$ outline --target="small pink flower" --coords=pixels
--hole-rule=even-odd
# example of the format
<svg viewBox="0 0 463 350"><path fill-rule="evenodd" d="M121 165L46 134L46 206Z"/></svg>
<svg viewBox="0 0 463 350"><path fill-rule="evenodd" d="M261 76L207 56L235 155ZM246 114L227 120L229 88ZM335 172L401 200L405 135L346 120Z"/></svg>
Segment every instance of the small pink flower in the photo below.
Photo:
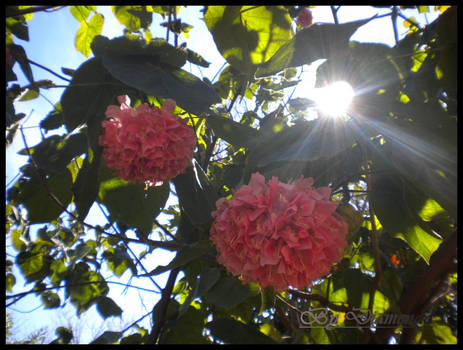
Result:
<svg viewBox="0 0 463 350"><path fill-rule="evenodd" d="M218 262L225 266L230 273L241 277L245 281L260 283L262 287L273 286L277 291L287 290L289 286L304 288L311 285L313 280L320 278L327 274L333 264L341 259L346 242L345 238L348 231L347 223L335 211L338 204L330 200L330 189L326 187L316 189L312 188L313 178L301 178L289 184L282 183L274 176L267 184L264 177L258 173L253 173L249 183L234 191L231 200L219 199L216 204L217 208L212 214L214 221L210 231L210 237L219 252Z"/></svg>
<svg viewBox="0 0 463 350"><path fill-rule="evenodd" d="M161 185L164 180L169 180L183 172L190 163L196 143L196 137L191 127L183 120L172 113L175 108L175 101L167 99L161 109L155 107L151 109L147 103L140 105L134 109L130 107L130 99L126 94L118 97L120 107L113 105L108 106L106 112L107 120L102 122L103 133L100 135L99 142L103 148L103 158L107 166L115 170L119 176L126 180L145 183L149 185Z"/></svg>
<svg viewBox="0 0 463 350"><path fill-rule="evenodd" d="M313 17L312 13L311 13L310 9L306 8L303 8L298 14L296 21L297 25L301 26L302 28L306 28L312 25Z"/></svg>

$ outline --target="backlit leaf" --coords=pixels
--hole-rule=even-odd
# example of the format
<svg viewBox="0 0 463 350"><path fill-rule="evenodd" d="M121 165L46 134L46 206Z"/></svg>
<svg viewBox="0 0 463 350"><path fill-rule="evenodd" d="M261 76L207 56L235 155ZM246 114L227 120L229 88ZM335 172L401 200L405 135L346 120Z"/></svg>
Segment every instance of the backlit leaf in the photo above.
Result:
<svg viewBox="0 0 463 350"><path fill-rule="evenodd" d="M175 100L178 106L194 114L199 114L206 111L210 105L219 102L219 98L214 90L208 85L195 76L183 70L164 65L158 63L148 56L123 56L105 55L103 61L105 66L113 76L130 86L141 90L147 94L162 98L170 98Z"/></svg>
<svg viewBox="0 0 463 350"><path fill-rule="evenodd" d="M204 18L207 26L213 37L218 49L226 60L236 69L241 72L249 74L254 72L257 65L270 59L276 51L292 37L291 26L291 19L286 9L282 6L209 6Z"/></svg>
<svg viewBox="0 0 463 350"><path fill-rule="evenodd" d="M97 13L91 17L90 22L82 21L81 25L76 34L75 42L75 46L79 52L80 52L86 57L90 56L91 50L90 46L92 42L94 37L100 34L102 30L104 22L104 18L101 14Z"/></svg>
<svg viewBox="0 0 463 350"><path fill-rule="evenodd" d="M288 67L296 67L305 64L309 64L318 59L325 58L329 58L347 49L349 39L356 30L361 26L369 22L371 19L346 23L338 25L332 24L315 24L297 32L293 38L282 46L279 49L269 60L261 65L257 70L256 77L268 76L279 72Z"/></svg>

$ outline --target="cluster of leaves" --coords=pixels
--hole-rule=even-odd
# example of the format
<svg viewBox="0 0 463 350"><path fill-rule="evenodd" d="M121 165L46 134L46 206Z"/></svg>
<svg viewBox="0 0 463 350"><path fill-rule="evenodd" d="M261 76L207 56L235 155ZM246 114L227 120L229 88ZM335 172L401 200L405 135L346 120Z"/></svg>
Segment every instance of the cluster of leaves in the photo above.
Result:
<svg viewBox="0 0 463 350"><path fill-rule="evenodd" d="M77 68L55 109L40 122L44 133L65 126L67 134L50 136L34 146L21 150L31 161L21 169L21 176L7 194L6 223L11 240L18 253L14 261L7 260L7 291L11 291L16 281L11 265L16 264L27 282L35 285L31 292L41 296L45 308L58 308L63 302L54 290L64 287L66 296L80 314L96 304L102 317L119 316L124 312L108 295L109 285L101 275L102 264L119 277L127 271L134 276L148 278L170 270L169 280L152 312L153 328L126 336L121 332L105 332L94 343L364 343L366 330L342 327L353 326L344 313L355 308L369 308L374 314L402 313L401 299L418 270L431 267L433 254L456 232L456 8L447 9L438 19L421 30L413 30L395 46L348 41L356 30L375 18L340 24L317 24L294 33L291 26L298 9L287 6L210 6L204 9L204 20L220 53L228 63L215 84L198 78L182 68L188 62L207 68L208 61L183 45L171 45L168 40L152 38L149 30L154 12L169 20L162 25L177 36L188 32L188 26L177 17L179 6L112 6L114 15L126 28L123 36L110 39L100 35L104 20L94 6L70 6L71 13L81 24L76 36L75 47L87 57L94 55ZM285 181L303 176L315 178L315 186L331 186L335 198L345 201L339 210L349 223L349 239L344 258L327 277L317 281L309 291L274 292L231 276L216 261L216 252L209 242L208 233L216 200L248 180L253 171ZM147 102L159 106L164 98L173 98L178 106L175 113L189 120L199 140L192 166L172 181L180 205L166 208L170 184L148 189L121 179L105 166L98 141L106 106L117 103L116 96L128 94L134 105ZM283 89L297 85L297 68L320 59L326 60L317 71L317 86L344 79L362 93L356 100L351 120L339 123L322 117L309 121L302 119L308 101L284 98ZM322 305L338 317L337 329L318 328L306 329L298 327L298 312ZM454 334L438 315L417 332L423 342L454 342ZM140 261L158 247L178 252L168 265L147 269ZM26 34L28 16L7 15L7 40ZM95 227L84 223L93 204L106 207L108 225ZM9 45L27 78L34 83L24 51L10 41ZM238 97L254 101L256 108L239 115L231 110ZM14 115L12 88L7 91L7 117L16 123L20 118ZM130 253L128 242L145 244L147 250L139 256ZM161 228L155 218L161 213L173 215L170 225ZM69 342L69 334L62 330L58 342ZM29 234L33 224L42 224L36 235ZM137 238L127 238L126 231L134 230ZM158 241L152 239L160 231L166 234ZM424 308L410 310L420 315ZM184 276L175 284L179 271ZM448 278L444 273L436 283ZM421 286L429 291L435 286Z"/></svg>

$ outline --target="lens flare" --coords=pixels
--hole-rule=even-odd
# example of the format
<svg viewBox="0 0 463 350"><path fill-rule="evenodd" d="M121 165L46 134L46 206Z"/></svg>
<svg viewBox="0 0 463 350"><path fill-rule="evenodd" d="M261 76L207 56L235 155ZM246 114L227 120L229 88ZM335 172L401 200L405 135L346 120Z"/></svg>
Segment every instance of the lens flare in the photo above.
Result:
<svg viewBox="0 0 463 350"><path fill-rule="evenodd" d="M344 81L337 81L325 87L313 91L313 99L316 103L317 108L325 115L332 118L336 118L344 116L348 110L354 96L354 92L350 84Z"/></svg>

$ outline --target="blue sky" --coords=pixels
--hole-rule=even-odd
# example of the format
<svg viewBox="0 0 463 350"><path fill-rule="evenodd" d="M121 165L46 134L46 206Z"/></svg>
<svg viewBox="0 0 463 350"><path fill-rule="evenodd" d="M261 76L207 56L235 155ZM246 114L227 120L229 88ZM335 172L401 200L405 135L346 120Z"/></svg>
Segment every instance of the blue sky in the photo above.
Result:
<svg viewBox="0 0 463 350"><path fill-rule="evenodd" d="M74 48L74 38L80 24L72 17L68 6L53 13L38 13L28 22L30 41L26 42L15 38L16 43L23 46L31 60L41 64L62 75L61 67L75 69L87 59ZM81 337L81 342L88 342L103 332L104 327L117 331L151 309L159 298L157 294L143 292L130 288L123 294L123 288L111 285L110 296L125 310L122 321L112 318L104 322L93 308L79 320L87 326ZM212 80L225 61L218 52L211 36L201 18L200 7L180 8L179 16L185 22L193 26L189 39L180 37L179 43L186 41L189 48L203 56L211 65L208 69L188 64L183 68L196 75ZM72 318L75 314L74 308L67 305L64 310L59 309L48 311L40 307L40 299L30 296L13 305L8 311L13 314L16 325L15 329L20 338L41 327L48 325L52 331L57 326L65 324L65 319L56 315L64 312L66 318ZM42 91L43 96L28 102L15 103L16 113L22 112L28 116L23 125L28 145L33 146L41 141L41 135L38 128L39 122L53 109L49 101L56 103L65 89L56 88ZM351 39L366 42L380 42L390 46L394 45L393 33L390 18L386 17L373 21L359 29ZM25 147L19 132L13 143L6 151L6 185L17 175L21 166L27 162L27 158L16 153ZM344 6L338 13L341 23L368 18L376 14L381 14L390 11L377 8ZM105 18L102 35L111 38L122 35L122 27L113 15L109 6L98 6L98 10ZM174 254L157 249L146 262L149 271L159 264L167 264ZM333 22L331 10L325 6L313 8L314 22ZM37 67L32 66L35 80L50 79L58 85L66 85L66 82ZM164 21L160 15L154 14L151 29L153 37L165 37L165 28L158 25ZM313 85L313 73L305 74L306 83L299 87L292 97L304 97L307 87ZM101 215L97 208L93 208L87 219L91 223L101 223ZM24 286L24 281L18 280L13 293L29 290L31 285ZM153 287L150 281L133 279L133 284L147 288ZM15 70L21 86L28 83L16 64ZM166 273L155 279L163 287L166 279ZM399 33L403 35L408 31L399 19ZM427 15L430 23L437 15L432 13ZM426 24L424 15L416 19ZM125 274L120 282L127 281L129 275ZM149 324L149 316L143 324L146 328ZM416 16L416 11L405 12Z"/></svg>

